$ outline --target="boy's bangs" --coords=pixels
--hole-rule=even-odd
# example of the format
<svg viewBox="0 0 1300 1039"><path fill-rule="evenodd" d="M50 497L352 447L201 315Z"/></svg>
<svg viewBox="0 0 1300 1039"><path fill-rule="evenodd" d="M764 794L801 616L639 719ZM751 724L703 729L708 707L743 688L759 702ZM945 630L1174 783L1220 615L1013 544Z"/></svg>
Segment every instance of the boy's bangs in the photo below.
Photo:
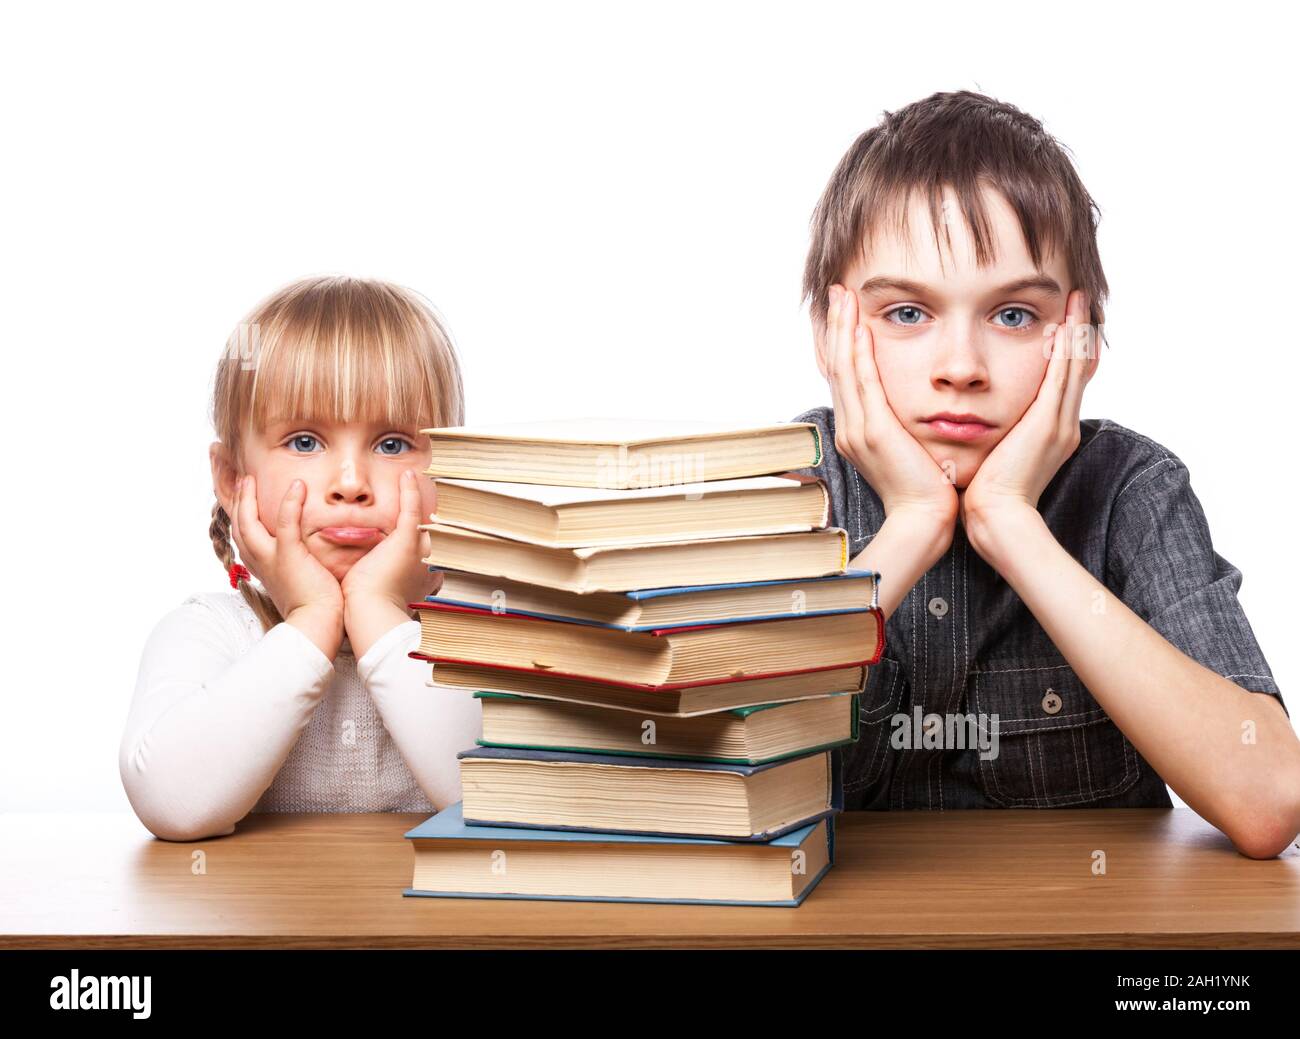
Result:
<svg viewBox="0 0 1300 1039"><path fill-rule="evenodd" d="M931 233L942 268L943 256L938 231L942 229L944 241L951 251L951 224L960 219L973 238L977 265L987 268L998 259L983 187L1002 195L1016 214L1027 249L1035 266L1041 268L1046 258L1066 241L1066 228L1061 217L1062 208L1050 205L1035 192L1016 192L1014 185L998 185L987 179L941 183L936 181L921 185L901 181L870 185L863 194L863 204L855 214L854 238L859 244L859 257L865 262L870 249L879 234L886 230L893 233L911 249L910 212L913 197L924 192L931 228ZM955 200L944 199L945 186L953 192Z"/></svg>

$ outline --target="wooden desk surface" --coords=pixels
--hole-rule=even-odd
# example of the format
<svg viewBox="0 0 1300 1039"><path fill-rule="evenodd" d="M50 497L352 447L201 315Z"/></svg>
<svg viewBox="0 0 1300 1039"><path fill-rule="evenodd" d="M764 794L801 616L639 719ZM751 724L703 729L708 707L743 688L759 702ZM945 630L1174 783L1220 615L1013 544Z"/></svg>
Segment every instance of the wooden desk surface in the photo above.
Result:
<svg viewBox="0 0 1300 1039"><path fill-rule="evenodd" d="M230 836L186 844L157 840L130 814L7 814L0 817L0 948L337 947L341 948L744 947L794 948L899 947L1300 947L1300 851L1294 845L1278 859L1257 862L1240 855L1220 833L1188 809L1149 809L846 813L838 818L836 864L799 909L403 897L412 880L413 850L402 834L424 818L421 814L254 814ZM1094 850L1106 852L1106 875L1092 874ZM206 874L191 871L198 851L204 853Z"/></svg>

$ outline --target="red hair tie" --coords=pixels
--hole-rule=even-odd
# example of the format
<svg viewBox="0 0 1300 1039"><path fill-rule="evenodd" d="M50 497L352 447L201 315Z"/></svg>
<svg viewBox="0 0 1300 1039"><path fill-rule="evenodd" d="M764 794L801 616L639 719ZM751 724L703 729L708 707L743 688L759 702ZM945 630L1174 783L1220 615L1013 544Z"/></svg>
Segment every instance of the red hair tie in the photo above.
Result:
<svg viewBox="0 0 1300 1039"><path fill-rule="evenodd" d="M252 575L248 569L238 563L233 563L228 570L231 588L238 588L238 579L242 578L246 580L250 579Z"/></svg>

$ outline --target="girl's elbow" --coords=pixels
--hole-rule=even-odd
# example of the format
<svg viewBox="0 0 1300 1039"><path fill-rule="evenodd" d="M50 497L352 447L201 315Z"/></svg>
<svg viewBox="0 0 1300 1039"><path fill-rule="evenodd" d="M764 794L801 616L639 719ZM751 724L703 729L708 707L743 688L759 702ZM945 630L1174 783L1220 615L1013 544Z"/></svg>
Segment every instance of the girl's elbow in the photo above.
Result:
<svg viewBox="0 0 1300 1039"><path fill-rule="evenodd" d="M173 842L192 842L233 834L235 825L223 819L208 819L175 815L143 813L137 810L137 816L145 827L158 839Z"/></svg>
<svg viewBox="0 0 1300 1039"><path fill-rule="evenodd" d="M157 789L156 783L141 770L133 770L128 758L122 760L121 775L124 790L134 813L144 827L157 838L168 841L187 842L232 834L235 828L234 823L222 813L198 811L169 799Z"/></svg>

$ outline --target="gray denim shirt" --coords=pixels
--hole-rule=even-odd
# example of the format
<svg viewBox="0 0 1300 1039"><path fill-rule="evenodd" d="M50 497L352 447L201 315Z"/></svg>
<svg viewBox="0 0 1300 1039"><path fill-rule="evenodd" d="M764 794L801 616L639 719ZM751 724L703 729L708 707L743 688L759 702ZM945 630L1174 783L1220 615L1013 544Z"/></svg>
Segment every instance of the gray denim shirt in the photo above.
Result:
<svg viewBox="0 0 1300 1039"><path fill-rule="evenodd" d="M950 549L914 586L887 622L884 650L860 698L860 739L844 755L845 809L947 809L983 807L1169 807L1168 788L1086 688L1016 592L972 547L958 522ZM1205 516L1182 461L1158 443L1108 419L1081 420L1081 443L1040 495L1039 509L1049 529L1069 554L1180 651L1245 689L1283 698L1237 597L1243 574L1214 550ZM830 490L833 524L848 531L851 560L866 547L886 518L879 496L834 446L834 411L822 406L793 419L818 425L825 453L819 466L799 471L823 478ZM893 719L901 714L913 721L931 713L952 718L948 738L925 740ZM878 562L882 588L890 579L888 559Z"/></svg>

